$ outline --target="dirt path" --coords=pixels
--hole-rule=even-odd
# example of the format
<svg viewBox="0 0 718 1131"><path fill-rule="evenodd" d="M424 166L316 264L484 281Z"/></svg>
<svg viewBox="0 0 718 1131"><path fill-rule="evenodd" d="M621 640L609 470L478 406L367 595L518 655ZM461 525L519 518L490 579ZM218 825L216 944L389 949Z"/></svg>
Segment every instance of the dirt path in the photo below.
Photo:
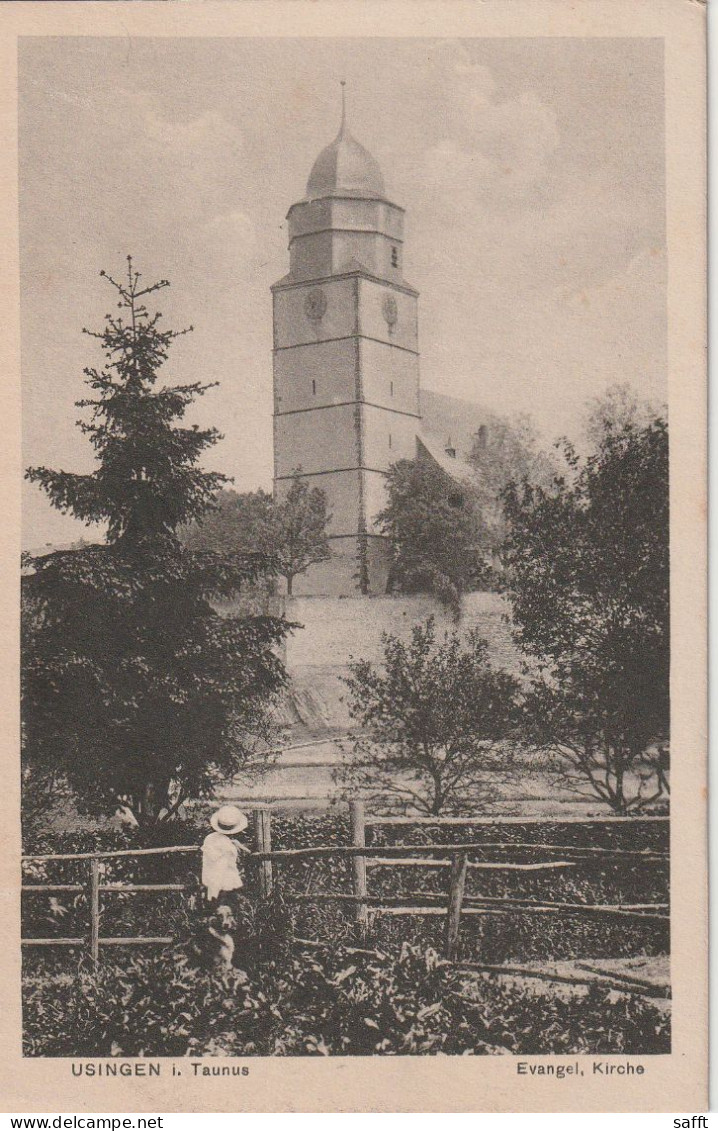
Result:
<svg viewBox="0 0 718 1131"><path fill-rule="evenodd" d="M608 979L616 985L625 979L627 989L610 988L610 997L615 1000L623 993L636 993L642 984L649 990L666 990L666 997L649 995L651 1003L662 1012L670 1012L670 956L612 959L587 959L550 962L528 962L520 964L524 970L535 970L537 975L556 975L560 978L586 979L585 984L578 981L570 983L508 972L504 975L494 970L491 976L513 985L524 987L541 996L558 996L565 1000L573 996L587 994L591 984L608 984ZM487 975L467 970L464 991L470 991L477 979Z"/></svg>

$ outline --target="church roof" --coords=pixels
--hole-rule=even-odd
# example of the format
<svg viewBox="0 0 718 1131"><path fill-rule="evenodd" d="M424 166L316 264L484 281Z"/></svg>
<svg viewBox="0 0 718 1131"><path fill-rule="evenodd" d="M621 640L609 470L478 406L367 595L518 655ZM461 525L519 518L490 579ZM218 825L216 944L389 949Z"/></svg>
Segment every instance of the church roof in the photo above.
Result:
<svg viewBox="0 0 718 1131"><path fill-rule="evenodd" d="M456 455L448 455L451 448L436 444L434 438L428 435L424 426L421 433L417 435L417 458L421 461L431 461L455 482L471 485L476 483L475 472L471 465L461 457Z"/></svg>
<svg viewBox="0 0 718 1131"><path fill-rule="evenodd" d="M335 195L348 195L371 199L384 198L385 192L384 180L378 163L370 153L352 137L347 128L344 92L342 87L342 117L339 133L332 143L323 149L315 161L307 183L306 197L310 200Z"/></svg>

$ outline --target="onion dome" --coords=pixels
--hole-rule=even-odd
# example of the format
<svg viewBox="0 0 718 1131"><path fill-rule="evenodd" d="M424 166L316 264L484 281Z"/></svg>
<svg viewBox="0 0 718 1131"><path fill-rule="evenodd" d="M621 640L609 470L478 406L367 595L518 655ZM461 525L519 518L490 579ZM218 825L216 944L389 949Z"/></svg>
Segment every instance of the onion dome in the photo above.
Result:
<svg viewBox="0 0 718 1131"><path fill-rule="evenodd" d="M346 125L346 111L344 93L344 83L342 83L342 116L340 129L336 139L320 153L314 164L307 183L306 198L310 200L333 196L350 196L372 199L383 198L385 194L384 180L379 165L370 153L351 136Z"/></svg>

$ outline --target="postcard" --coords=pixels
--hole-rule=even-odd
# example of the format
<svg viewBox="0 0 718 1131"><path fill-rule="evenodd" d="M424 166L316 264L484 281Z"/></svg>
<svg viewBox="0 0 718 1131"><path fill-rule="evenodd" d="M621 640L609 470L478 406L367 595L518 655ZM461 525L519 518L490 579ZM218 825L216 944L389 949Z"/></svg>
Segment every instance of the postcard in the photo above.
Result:
<svg viewBox="0 0 718 1131"><path fill-rule="evenodd" d="M695 1111L707 1108L705 6L686 0L557 0L139 3L6 3L1 6L4 282L2 688L0 1091L11 1112L370 1112Z"/></svg>

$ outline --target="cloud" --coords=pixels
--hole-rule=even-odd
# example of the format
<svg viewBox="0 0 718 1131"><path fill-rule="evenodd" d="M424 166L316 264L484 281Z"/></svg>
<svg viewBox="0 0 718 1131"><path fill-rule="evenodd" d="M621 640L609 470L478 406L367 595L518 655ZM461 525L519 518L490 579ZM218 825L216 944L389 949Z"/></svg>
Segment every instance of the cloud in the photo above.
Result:
<svg viewBox="0 0 718 1131"><path fill-rule="evenodd" d="M617 165L605 147L594 161L589 160L575 122L550 95L550 87L501 86L488 67L475 61L470 45L447 42L431 54L432 65L442 68L444 109L440 134L427 141L423 156L423 176L417 188L418 221L426 234L423 247L414 251L415 283L423 290L440 274L444 291L455 301L493 306L506 311L537 293L551 297L557 289L567 294L600 286L623 272L644 246L662 246L661 212L655 208L635 152Z"/></svg>
<svg viewBox="0 0 718 1131"><path fill-rule="evenodd" d="M228 120L219 110L209 109L191 118L167 117L158 108L154 97L142 92L137 97L141 133L145 144L150 147L155 147L162 153L188 165L209 158L213 164L220 162L227 164L241 159L244 153L244 139L236 124ZM197 172L201 174L203 170L199 168Z"/></svg>
<svg viewBox="0 0 718 1131"><path fill-rule="evenodd" d="M434 196L443 198L456 215L466 217L466 208L487 207L502 213L532 203L539 204L545 195L543 184L547 168L547 161L560 142L554 112L529 93L516 100L485 107L478 111L464 134L470 132L469 143L447 136L425 152L424 164L428 185Z"/></svg>
<svg viewBox="0 0 718 1131"><path fill-rule="evenodd" d="M662 304L664 292L666 268L666 252L664 247L656 246L642 248L630 258L623 269L616 271L595 286L570 287L563 285L556 288L551 299L557 304L573 311L587 308L604 306L612 309L615 314L633 292L640 291L647 298L652 295Z"/></svg>
<svg viewBox="0 0 718 1131"><path fill-rule="evenodd" d="M464 41L454 39L442 41L436 45L432 57L433 66L443 68L446 87L456 115L461 119L472 112L491 104L494 99L496 83L490 68L472 58L471 51Z"/></svg>
<svg viewBox="0 0 718 1131"><path fill-rule="evenodd" d="M103 140L110 134L115 139L113 149L105 168L98 171L97 181L103 184L109 207L118 208L125 200L124 194L117 192L117 176L121 174L132 188L135 204L146 210L153 224L190 227L209 211L218 213L236 207L243 188L241 178L246 162L245 140L241 129L216 109L205 109L191 116L166 113L159 95L142 90L117 89L97 97L91 109L96 131L101 128Z"/></svg>
<svg viewBox="0 0 718 1131"><path fill-rule="evenodd" d="M204 225L202 230L205 235L220 242L225 249L227 240L240 245L245 250L254 245L257 237L256 227L248 213L239 209L235 209L216 216L210 220Z"/></svg>
<svg viewBox="0 0 718 1131"><path fill-rule="evenodd" d="M555 111L542 103L533 92L524 92L517 98L488 106L477 113L472 131L475 148L495 163L502 173L509 171L521 174L526 181L534 181L538 173L543 171L547 159L556 149L560 141Z"/></svg>
<svg viewBox="0 0 718 1131"><path fill-rule="evenodd" d="M529 202L545 175L547 162L560 143L556 113L531 90L518 91L513 97L501 99L497 95L495 80L489 67L474 61L466 44L450 41L437 49L432 58L433 65L444 68L444 112L442 116L443 136L426 150L424 160L429 187L459 219L467 217L467 209L484 207L501 212Z"/></svg>

